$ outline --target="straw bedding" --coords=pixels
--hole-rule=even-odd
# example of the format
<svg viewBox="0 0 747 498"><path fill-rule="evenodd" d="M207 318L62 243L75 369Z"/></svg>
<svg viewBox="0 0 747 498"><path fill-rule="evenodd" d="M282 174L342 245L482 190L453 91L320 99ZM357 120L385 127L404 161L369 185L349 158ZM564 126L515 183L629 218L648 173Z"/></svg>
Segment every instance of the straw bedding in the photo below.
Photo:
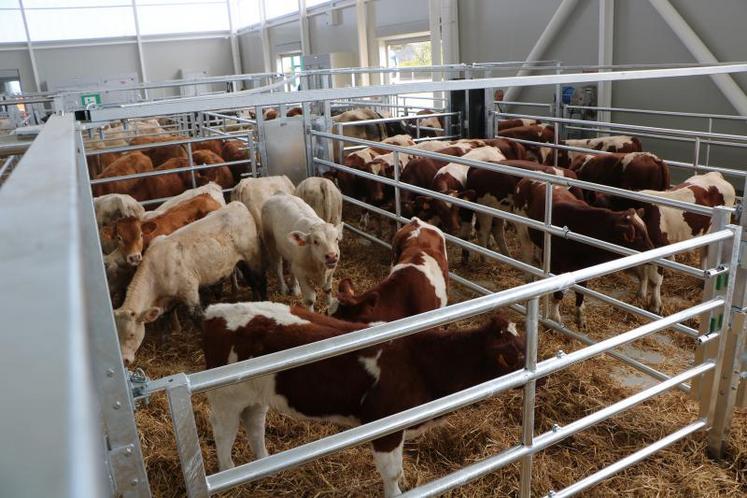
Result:
<svg viewBox="0 0 747 498"><path fill-rule="evenodd" d="M671 391L534 455L532 495L542 495L553 489L561 489L691 422L697 418L697 405L678 391ZM737 411L730 437L727 458L720 463L707 458L705 433L697 433L585 492L585 496L745 496L747 492L747 411ZM514 390L447 416L443 424L405 445L403 491L484 459L520 442L522 390ZM381 484L366 444L220 495L234 497L317 496L380 496ZM536 435L552 429L553 424L563 425L620 400L635 391L618 382L630 369L604 355L551 376L537 395ZM151 487L156 497L177 497L185 494L166 398L160 393L136 411ZM199 333L186 319L182 331L166 337L157 331L167 325L156 323L138 354L137 363L152 379L181 371L192 372L204 369ZM390 255L383 247L364 243L348 232L341 246L342 259L335 278L351 277L360 291L370 287L387 274ZM267 446L271 454L341 431L335 424L299 421L271 411L268 417ZM496 291L524 283L520 273L502 264L473 262L467 267L460 265L460 249L449 248L451 270ZM691 341L672 331L663 333L669 340L649 338L636 342L638 349L659 354L664 360L655 367L671 374L688 367L693 349ZM588 335L598 340L644 323L633 316L587 298ZM450 496L515 496L518 492L518 464L513 464L452 492ZM699 281L667 271L663 291L666 315L699 301ZM192 398L208 473L218 471L208 417L209 407L203 395ZM616 274L591 282L590 287L639 305L635 280L624 274ZM555 355L558 350L571 351L583 346L555 332L542 330L540 337L540 360ZM234 450L234 461L238 464L251 460L252 454L241 429ZM452 283L449 296L452 303L475 297L469 292ZM572 327L574 298L568 295L561 310L567 324ZM274 292L270 299L287 303L291 300ZM355 210L346 210L350 220L356 220ZM271 275L270 291L278 290ZM522 324L521 317L513 314L512 318ZM468 322L479 322L486 317L478 317Z"/></svg>

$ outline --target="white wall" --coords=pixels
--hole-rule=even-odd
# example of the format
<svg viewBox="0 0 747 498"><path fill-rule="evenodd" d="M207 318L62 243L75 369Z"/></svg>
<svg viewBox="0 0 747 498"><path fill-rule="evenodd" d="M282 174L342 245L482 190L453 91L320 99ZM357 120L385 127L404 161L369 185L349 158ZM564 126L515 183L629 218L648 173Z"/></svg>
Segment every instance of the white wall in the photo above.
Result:
<svg viewBox="0 0 747 498"><path fill-rule="evenodd" d="M19 70L23 92L36 92L34 82L31 62L28 51L23 45L17 49L0 51L0 69L12 69Z"/></svg>

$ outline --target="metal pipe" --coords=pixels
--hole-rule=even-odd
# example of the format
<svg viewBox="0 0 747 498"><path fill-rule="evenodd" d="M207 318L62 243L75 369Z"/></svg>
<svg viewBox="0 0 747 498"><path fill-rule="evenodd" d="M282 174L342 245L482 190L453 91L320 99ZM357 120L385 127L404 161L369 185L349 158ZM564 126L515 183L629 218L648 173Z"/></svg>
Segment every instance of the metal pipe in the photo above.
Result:
<svg viewBox="0 0 747 498"><path fill-rule="evenodd" d="M197 171L235 165L245 164L249 162L247 158L246 160L242 160L196 166L183 167L157 171L156 170L133 174L113 177L107 177L94 179L90 181L90 185L95 185L109 183L118 181L138 179L149 177L165 175L184 172Z"/></svg>
<svg viewBox="0 0 747 498"><path fill-rule="evenodd" d="M565 106L568 109L599 111L603 111L627 113L638 113L656 115L661 115L679 117L707 118L712 119L719 119L743 121L747 120L747 116L728 115L720 114L686 112L655 110L631 108L626 108L606 106L585 106L569 104Z"/></svg>
<svg viewBox="0 0 747 498"><path fill-rule="evenodd" d="M644 337L667 327L672 323L684 320L708 310L723 306L725 300L718 298L671 315L655 323L647 324L617 336L559 358L555 357L538 363L536 373L523 369L464 390L345 431L274 455L208 476L208 489L211 494L291 468L351 446L360 444L451 412L455 410L561 370L573 364L593 357L607 350ZM335 341L347 340L353 336L365 337L365 333L375 335L377 330L410 320L424 317L480 301L491 301L504 292L424 313L418 316L404 319L314 343L315 347ZM299 352L308 346L303 346L238 363L228 366L235 366L258 361L284 353ZM521 292L521 297L510 301L522 301L540 293ZM508 291L528 290L531 286L549 281L545 280L530 284ZM194 373L189 376L192 382L196 376L227 368L221 367L210 371ZM199 391L198 384L192 383L192 393ZM509 303L495 303L488 310ZM357 349L369 346L360 344ZM240 380L248 378L243 375Z"/></svg>
<svg viewBox="0 0 747 498"><path fill-rule="evenodd" d="M629 456L624 458L585 478L562 490L549 494L548 497L559 498L571 496L590 487L607 478L639 462L672 444L706 427L707 422L701 419L688 425L681 429L638 451Z"/></svg>
<svg viewBox="0 0 747 498"><path fill-rule="evenodd" d="M457 487L464 485L491 473L521 458L525 455L539 452L577 433L582 431L669 390L675 386L702 374L707 371L714 368L714 363L707 363L692 368L668 380L651 387L564 426L560 427L537 436L532 447L516 446L496 455L463 468L453 473L420 486L403 494L403 498L437 496Z"/></svg>
<svg viewBox="0 0 747 498"><path fill-rule="evenodd" d="M539 299L535 297L528 302L526 310L526 320L525 324L526 336L525 371L536 374L537 363L538 341ZM532 379L524 385L522 427L522 444L526 447L531 447L534 442L535 408L536 380ZM532 464L532 455L529 454L522 458L521 464L520 487L519 496L523 498L529 498L531 494Z"/></svg>

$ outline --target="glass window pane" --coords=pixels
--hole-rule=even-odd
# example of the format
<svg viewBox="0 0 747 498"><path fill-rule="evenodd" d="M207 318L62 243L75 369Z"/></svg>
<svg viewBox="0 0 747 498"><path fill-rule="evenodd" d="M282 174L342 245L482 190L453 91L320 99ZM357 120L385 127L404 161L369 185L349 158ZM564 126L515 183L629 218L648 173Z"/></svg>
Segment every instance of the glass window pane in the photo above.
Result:
<svg viewBox="0 0 747 498"><path fill-rule="evenodd" d="M325 3L329 3L331 1L329 0L306 0L306 4L307 8Z"/></svg>
<svg viewBox="0 0 747 498"><path fill-rule="evenodd" d="M171 6L166 5L158 6L138 6L139 23L141 34L146 35L196 32L225 31L229 29L228 13L224 1L221 8L214 4L200 4Z"/></svg>
<svg viewBox="0 0 747 498"><path fill-rule="evenodd" d="M26 9L39 8L59 8L63 7L67 8L82 7L95 7L100 6L104 7L117 6L131 6L131 2L127 0L24 0L24 6ZM0 5L1 5L3 0L0 0Z"/></svg>
<svg viewBox="0 0 747 498"><path fill-rule="evenodd" d="M236 12L237 12L237 27L240 28L257 24L260 22L260 13L259 0L238 0Z"/></svg>
<svg viewBox="0 0 747 498"><path fill-rule="evenodd" d="M94 9L90 8L80 9L45 9L41 10L31 9L26 12L30 35L32 41L62 40L92 38L100 38L124 36L131 36L135 34L134 19L132 7L116 7L114 8Z"/></svg>
<svg viewBox="0 0 747 498"><path fill-rule="evenodd" d="M275 18L295 12L298 12L298 0L265 0L266 18L269 19Z"/></svg>
<svg viewBox="0 0 747 498"><path fill-rule="evenodd" d="M18 8L19 6L18 0L0 0L0 8Z"/></svg>
<svg viewBox="0 0 747 498"><path fill-rule="evenodd" d="M26 37L20 10L9 10L7 11L0 11L0 42L26 42Z"/></svg>

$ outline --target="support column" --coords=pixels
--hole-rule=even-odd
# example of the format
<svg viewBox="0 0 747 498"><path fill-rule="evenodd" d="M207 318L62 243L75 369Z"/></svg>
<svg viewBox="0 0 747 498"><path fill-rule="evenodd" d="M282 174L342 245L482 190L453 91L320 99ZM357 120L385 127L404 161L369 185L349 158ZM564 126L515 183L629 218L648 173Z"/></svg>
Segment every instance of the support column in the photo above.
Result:
<svg viewBox="0 0 747 498"><path fill-rule="evenodd" d="M368 36L368 14L365 0L356 0L356 16L358 40L358 47L359 67L369 67ZM360 74L361 80L361 85L365 86L370 84L369 74L365 73Z"/></svg>
<svg viewBox="0 0 747 498"><path fill-rule="evenodd" d="M19 6L23 21L27 44L27 48L29 55L36 92L41 92L40 80L34 51L30 36L23 0L19 0Z"/></svg>
<svg viewBox="0 0 747 498"><path fill-rule="evenodd" d="M598 47L598 65L613 65L614 26L614 8L615 4L614 0L599 0ZM612 107L612 82L598 82L598 105L602 107ZM600 111L597 116L597 120L611 122L611 112L607 111Z"/></svg>
<svg viewBox="0 0 747 498"><path fill-rule="evenodd" d="M142 40L139 25L139 18L135 0L131 0L136 36L136 42L137 46L140 75L142 83L147 83L147 76L144 57ZM144 99L148 100L148 90L144 88L143 91L143 95Z"/></svg>
<svg viewBox="0 0 747 498"><path fill-rule="evenodd" d="M260 14L260 28L262 51L263 55L264 69L265 72L272 72L274 71L272 63L269 35L268 29L266 25L266 21L265 0L259 0Z"/></svg>
<svg viewBox="0 0 747 498"><path fill-rule="evenodd" d="M243 70L241 66L241 61L237 35L233 20L233 15L232 2L235 0L226 0L226 6L228 15L230 35L229 41L230 41L233 69L234 74L238 75L243 73ZM235 81L232 84L233 91L237 91L240 83Z"/></svg>
<svg viewBox="0 0 747 498"><path fill-rule="evenodd" d="M308 23L308 20L306 4L306 0L298 0L299 10L299 20L301 39L302 55L310 55L312 50L311 47Z"/></svg>

